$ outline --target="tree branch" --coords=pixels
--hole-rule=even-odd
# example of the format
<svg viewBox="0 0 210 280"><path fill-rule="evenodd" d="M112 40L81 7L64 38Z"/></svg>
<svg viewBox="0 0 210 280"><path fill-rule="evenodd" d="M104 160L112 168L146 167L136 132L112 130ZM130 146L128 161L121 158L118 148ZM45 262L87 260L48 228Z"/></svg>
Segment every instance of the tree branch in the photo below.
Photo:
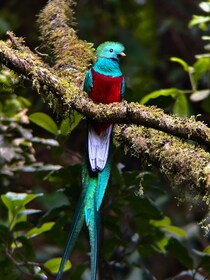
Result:
<svg viewBox="0 0 210 280"><path fill-rule="evenodd" d="M82 82L75 81L71 81L71 74L69 78L63 78L52 68L42 62L38 56L25 47L24 52L24 59L22 53L22 49L19 51L13 49L6 43L0 40L0 61L10 68L17 72L22 74L32 80L38 91L42 93L47 91L50 92L56 97L62 98L63 102L68 105L68 107L76 110L87 117L101 122L108 121L115 123L126 123L142 125L160 130L179 137L192 140L210 147L210 128L201 122L195 120L195 118L180 118L174 115L167 115L160 109L152 106L148 107L135 103L128 103L124 101L120 103L114 103L106 105L93 103L82 90ZM44 98L48 97L44 93ZM82 76L84 80L84 74Z"/></svg>
<svg viewBox="0 0 210 280"><path fill-rule="evenodd" d="M50 68L48 64L44 63L40 57L25 46L22 40L17 38L9 32L10 42L6 42L0 41L0 62L4 64L11 69L31 80L33 85L42 96L53 108L63 114L64 108L70 112L72 109L76 110L89 118L99 121L107 121L120 124L136 124L146 126L147 128L130 125L122 126L118 125L114 131L118 142L124 147L128 147L133 155L144 156L145 160L159 167L162 172L166 175L175 186L184 186L189 190L194 189L201 193L209 193L210 177L210 156L202 149L191 145L178 139L173 136L178 136L185 139L190 139L210 147L210 129L204 124L200 122L196 122L194 118L181 118L165 114L162 110L155 107L148 107L134 103L123 102L106 105L93 103L83 91L83 82L85 73L90 64L94 59L94 55L92 45L77 38L76 32L70 25L74 14L69 6L73 2L70 0L50 0L39 16L39 21L42 38L48 51L53 57L53 67Z"/></svg>
<svg viewBox="0 0 210 280"><path fill-rule="evenodd" d="M169 180L171 186L175 188L181 193L187 192L192 194L203 194L203 198L206 194L206 200L208 200L208 194L210 190L210 154L206 152L201 148L187 143L187 142L165 133L150 128L146 128L142 126L130 125L119 125L115 127L115 135L116 139L124 149L134 156L141 158L146 158L146 160L154 166L158 167L162 173L164 173Z"/></svg>

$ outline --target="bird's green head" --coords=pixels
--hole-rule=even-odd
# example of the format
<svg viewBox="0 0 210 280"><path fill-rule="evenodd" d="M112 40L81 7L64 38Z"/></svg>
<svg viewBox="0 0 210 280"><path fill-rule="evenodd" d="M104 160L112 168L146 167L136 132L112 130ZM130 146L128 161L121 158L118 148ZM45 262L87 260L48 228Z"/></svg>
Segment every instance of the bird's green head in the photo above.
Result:
<svg viewBox="0 0 210 280"><path fill-rule="evenodd" d="M121 56L125 56L124 49L125 49L123 45L121 43L108 41L99 45L96 51L97 58L106 58L116 60L118 61Z"/></svg>

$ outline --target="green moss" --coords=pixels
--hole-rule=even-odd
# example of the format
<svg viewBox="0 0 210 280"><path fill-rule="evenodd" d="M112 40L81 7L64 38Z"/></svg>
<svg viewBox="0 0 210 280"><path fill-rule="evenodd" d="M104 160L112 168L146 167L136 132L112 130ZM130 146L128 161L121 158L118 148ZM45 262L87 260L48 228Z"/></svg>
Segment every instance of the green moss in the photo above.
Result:
<svg viewBox="0 0 210 280"><path fill-rule="evenodd" d="M209 177L210 155L201 148L190 144L186 141L180 139L154 129L134 125L130 126L125 125L121 126L117 125L115 129L115 138L124 148L126 153L129 149L130 154L139 158L144 161L143 165L150 165L157 166L160 170L168 179L172 188L174 189L180 201L183 201L190 198L192 202L199 203L205 202L208 206L210 202L209 195Z"/></svg>
<svg viewBox="0 0 210 280"><path fill-rule="evenodd" d="M76 32L72 26L74 26L74 20L72 6L76 3L73 1L56 0L58 1L49 1L48 3L39 15L38 21L40 25L41 34L41 38L45 46L53 53L55 62L55 68L59 69L60 73L69 76L77 77L83 74L94 58L92 44L88 43L85 41L78 39ZM71 75L67 75L70 71ZM63 71L67 69L67 72Z"/></svg>
<svg viewBox="0 0 210 280"><path fill-rule="evenodd" d="M61 115L67 114L71 112L70 106L68 105L82 87L83 82L87 69L93 61L95 57L93 46L88 42L78 39L75 29L73 7L76 1L66 0L49 1L38 17L38 22L40 26L41 36L42 43L51 55L51 61L54 60L53 67L60 79L61 84L65 89L65 95L62 96L62 101L55 97L51 96L48 101L49 104L58 110ZM65 106L60 106L62 102Z"/></svg>

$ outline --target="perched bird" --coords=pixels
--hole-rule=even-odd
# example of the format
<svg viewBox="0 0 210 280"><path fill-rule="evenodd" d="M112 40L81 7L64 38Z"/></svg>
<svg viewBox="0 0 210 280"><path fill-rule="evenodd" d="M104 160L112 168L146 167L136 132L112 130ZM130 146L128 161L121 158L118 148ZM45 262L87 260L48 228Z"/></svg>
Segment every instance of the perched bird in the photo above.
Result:
<svg viewBox="0 0 210 280"><path fill-rule="evenodd" d="M92 121L88 121L87 150L85 159L83 164L82 177L82 183L83 187L80 199L72 224L70 233L66 245L64 253L56 280L60 280L63 272L64 266L72 251L75 241L85 221L88 228L90 241L91 253L91 280L96 280L97 268L99 240L99 236L100 208L108 182L110 175L110 142L113 125L107 122L105 123L99 123ZM120 102L123 96L125 88L125 83L119 65L119 60L121 56L125 56L123 45L117 42L113 42L107 41L98 46L96 53L97 59L93 67L87 71L84 83L84 90L93 101L97 103L102 103L106 104L114 102Z"/></svg>

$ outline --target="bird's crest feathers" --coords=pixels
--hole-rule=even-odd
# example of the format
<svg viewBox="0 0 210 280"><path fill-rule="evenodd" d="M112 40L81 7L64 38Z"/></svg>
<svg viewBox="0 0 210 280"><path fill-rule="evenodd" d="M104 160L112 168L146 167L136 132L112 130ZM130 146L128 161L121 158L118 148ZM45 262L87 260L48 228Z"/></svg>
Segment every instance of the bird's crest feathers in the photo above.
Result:
<svg viewBox="0 0 210 280"><path fill-rule="evenodd" d="M107 41L101 44L97 47L96 52L97 58L102 58L100 57L107 58L118 59L120 55L122 55L123 52L125 48L124 47L122 44L118 42Z"/></svg>

